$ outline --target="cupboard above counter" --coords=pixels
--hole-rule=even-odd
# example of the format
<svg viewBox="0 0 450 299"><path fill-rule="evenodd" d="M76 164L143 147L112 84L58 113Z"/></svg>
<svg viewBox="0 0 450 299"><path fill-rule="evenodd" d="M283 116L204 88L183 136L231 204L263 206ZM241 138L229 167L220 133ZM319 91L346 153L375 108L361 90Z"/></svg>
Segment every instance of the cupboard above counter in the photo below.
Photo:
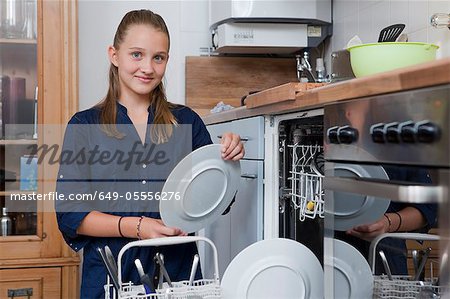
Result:
<svg viewBox="0 0 450 299"><path fill-rule="evenodd" d="M294 101L283 101L273 104L250 109L244 106L220 113L203 116L203 119L206 124L210 124L260 115L270 115L281 114L320 107L332 102L352 99L407 90L446 84L450 83L450 58L447 58L406 68L366 77L354 79L307 90L297 96Z"/></svg>

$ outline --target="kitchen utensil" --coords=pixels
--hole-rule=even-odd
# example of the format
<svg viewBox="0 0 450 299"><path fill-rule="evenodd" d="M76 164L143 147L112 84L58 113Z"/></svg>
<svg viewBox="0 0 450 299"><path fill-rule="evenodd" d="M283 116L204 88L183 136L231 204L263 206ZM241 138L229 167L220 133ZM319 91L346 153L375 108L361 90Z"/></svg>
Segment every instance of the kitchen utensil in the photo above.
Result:
<svg viewBox="0 0 450 299"><path fill-rule="evenodd" d="M115 274L117 275L118 271L117 264L113 254L109 247L106 245L105 244L104 251L109 262L113 269Z"/></svg>
<svg viewBox="0 0 450 299"><path fill-rule="evenodd" d="M414 249L411 254L412 254L412 258L414 270L414 276L417 272L418 268L418 251Z"/></svg>
<svg viewBox="0 0 450 299"><path fill-rule="evenodd" d="M164 265L164 263L162 259L162 255L160 253L156 253L155 257L157 262L161 268L160 268L165 279L168 283L170 287L173 287L172 282Z"/></svg>
<svg viewBox="0 0 450 299"><path fill-rule="evenodd" d="M428 247L425 251L425 252L422 257L420 264L416 273L415 274L414 280L418 280L421 274L424 269L426 262L431 251L431 247Z"/></svg>
<svg viewBox="0 0 450 299"><path fill-rule="evenodd" d="M157 263L156 254L155 257L153 259L153 267L154 271L152 277L153 286L157 287L158 289L162 289L162 278L161 268L158 262Z"/></svg>
<svg viewBox="0 0 450 299"><path fill-rule="evenodd" d="M374 74L388 71L400 68L435 60L436 56L436 51L439 47L437 45L417 42L386 42L380 43L365 44L348 48L350 54L350 58L352 69L356 77L362 77Z"/></svg>
<svg viewBox="0 0 450 299"><path fill-rule="evenodd" d="M146 275L145 273L141 262L138 258L137 260L136 258L135 263L138 273L139 274L141 283L143 284L147 294L152 293L155 289L151 280L147 273Z"/></svg>
<svg viewBox="0 0 450 299"><path fill-rule="evenodd" d="M166 226L177 227L188 233L197 231L216 221L230 204L239 186L241 173L240 161L226 161L221 158L221 144L212 144L200 148L192 152L176 165L168 177L162 190L162 194L174 194L174 198L170 200L161 200L159 204L161 217Z"/></svg>
<svg viewBox="0 0 450 299"><path fill-rule="evenodd" d="M115 273L112 265L110 265L110 264L103 249L99 247L96 249L100 256L102 261L105 266L113 284L114 288L119 292L120 288L120 283L118 279L117 273Z"/></svg>
<svg viewBox="0 0 450 299"><path fill-rule="evenodd" d="M223 299L245 298L323 298L323 272L321 264L312 251L302 244L293 240L280 238L264 240L254 243L243 250L231 261L224 273L221 285Z"/></svg>
<svg viewBox="0 0 450 299"><path fill-rule="evenodd" d="M334 298L372 298L373 282L373 276L366 260L362 254L355 248L349 244L343 241L326 237L324 240L324 245L328 246L332 245L334 254L333 256L325 256L324 260L325 272L332 275L329 281L325 280L325 289L328 285L333 280L334 288Z"/></svg>
<svg viewBox="0 0 450 299"><path fill-rule="evenodd" d="M383 266L387 275L389 279L389 280L393 280L389 265L387 259L383 250L380 250L379 253L380 256L383 264Z"/></svg>
<svg viewBox="0 0 450 299"><path fill-rule="evenodd" d="M396 42L408 42L408 35L405 33L403 33L397 38Z"/></svg>
<svg viewBox="0 0 450 299"><path fill-rule="evenodd" d="M198 254L195 254L193 260L193 262L190 275L189 282L189 286L192 286L194 280L198 265L199 259L199 258Z"/></svg>
<svg viewBox="0 0 450 299"><path fill-rule="evenodd" d="M401 33L405 27L405 24L394 24L382 29L379 35L378 42L395 42L398 37Z"/></svg>

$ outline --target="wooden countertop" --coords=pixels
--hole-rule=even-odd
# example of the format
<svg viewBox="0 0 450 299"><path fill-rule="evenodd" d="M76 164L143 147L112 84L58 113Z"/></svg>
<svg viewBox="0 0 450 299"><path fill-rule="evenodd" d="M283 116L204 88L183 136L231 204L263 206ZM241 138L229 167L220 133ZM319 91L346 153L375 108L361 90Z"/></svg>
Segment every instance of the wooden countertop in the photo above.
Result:
<svg viewBox="0 0 450 299"><path fill-rule="evenodd" d="M430 62L374 75L331 84L321 87L309 90L299 96L293 101L277 103L257 108L249 109L245 106L214 114L207 115L203 117L205 124L211 124L260 115L273 115L322 107L327 104L339 101L383 94L450 83L450 58L445 58Z"/></svg>

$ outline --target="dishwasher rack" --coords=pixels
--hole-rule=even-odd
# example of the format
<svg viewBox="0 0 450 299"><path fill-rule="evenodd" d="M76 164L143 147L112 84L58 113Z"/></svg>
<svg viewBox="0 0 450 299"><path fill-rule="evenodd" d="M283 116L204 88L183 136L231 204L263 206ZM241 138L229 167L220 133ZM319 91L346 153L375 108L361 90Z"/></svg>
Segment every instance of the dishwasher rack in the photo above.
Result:
<svg viewBox="0 0 450 299"><path fill-rule="evenodd" d="M394 299L401 298L403 299L440 298L445 292L446 296L450 290L448 287L436 285L437 279L432 277L423 281L416 281L411 276L403 275L392 275L392 281L387 275L383 274L378 276L374 275L373 299ZM375 272L376 246L383 238L396 238L403 239L436 241L441 239L438 235L434 235L418 233L386 233L379 236L372 241L369 251L369 263L370 261L373 275Z"/></svg>
<svg viewBox="0 0 450 299"><path fill-rule="evenodd" d="M105 299L182 299L192 298L201 299L217 299L221 298L221 290L219 278L218 263L218 255L217 250L213 242L207 238L195 236L186 236L182 237L169 237L134 241L127 244L120 250L118 257L118 280L121 284L120 289L116 290L112 285L110 277L108 275L106 285L104 286L105 292ZM121 267L122 256L127 250L133 247L161 246L166 245L174 245L193 242L202 241L210 245L213 253L214 263L214 274L212 279L203 279L194 281L191 286L188 281L172 282L172 288L165 283L162 288L155 290L155 293L146 294L146 291L143 285L135 285L130 282L122 283Z"/></svg>
<svg viewBox="0 0 450 299"><path fill-rule="evenodd" d="M304 222L305 218L313 219L317 217L324 218L324 214L323 167L323 147L318 145L306 145L294 144L287 147L292 149L292 163L290 173L292 176L287 179L292 181L290 194L292 203L294 208L299 211L299 220Z"/></svg>

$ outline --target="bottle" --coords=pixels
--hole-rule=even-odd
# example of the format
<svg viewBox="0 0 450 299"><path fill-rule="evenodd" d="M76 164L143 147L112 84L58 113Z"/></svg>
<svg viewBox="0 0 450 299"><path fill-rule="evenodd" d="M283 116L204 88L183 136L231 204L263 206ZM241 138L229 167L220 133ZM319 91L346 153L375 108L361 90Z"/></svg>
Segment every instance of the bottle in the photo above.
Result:
<svg viewBox="0 0 450 299"><path fill-rule="evenodd" d="M12 234L12 223L11 219L8 215L8 209L7 207L3 207L2 211L1 224L1 228L2 236L7 236Z"/></svg>
<svg viewBox="0 0 450 299"><path fill-rule="evenodd" d="M325 70L323 58L317 58L316 61L316 66L317 82L321 83L324 82L325 82Z"/></svg>

